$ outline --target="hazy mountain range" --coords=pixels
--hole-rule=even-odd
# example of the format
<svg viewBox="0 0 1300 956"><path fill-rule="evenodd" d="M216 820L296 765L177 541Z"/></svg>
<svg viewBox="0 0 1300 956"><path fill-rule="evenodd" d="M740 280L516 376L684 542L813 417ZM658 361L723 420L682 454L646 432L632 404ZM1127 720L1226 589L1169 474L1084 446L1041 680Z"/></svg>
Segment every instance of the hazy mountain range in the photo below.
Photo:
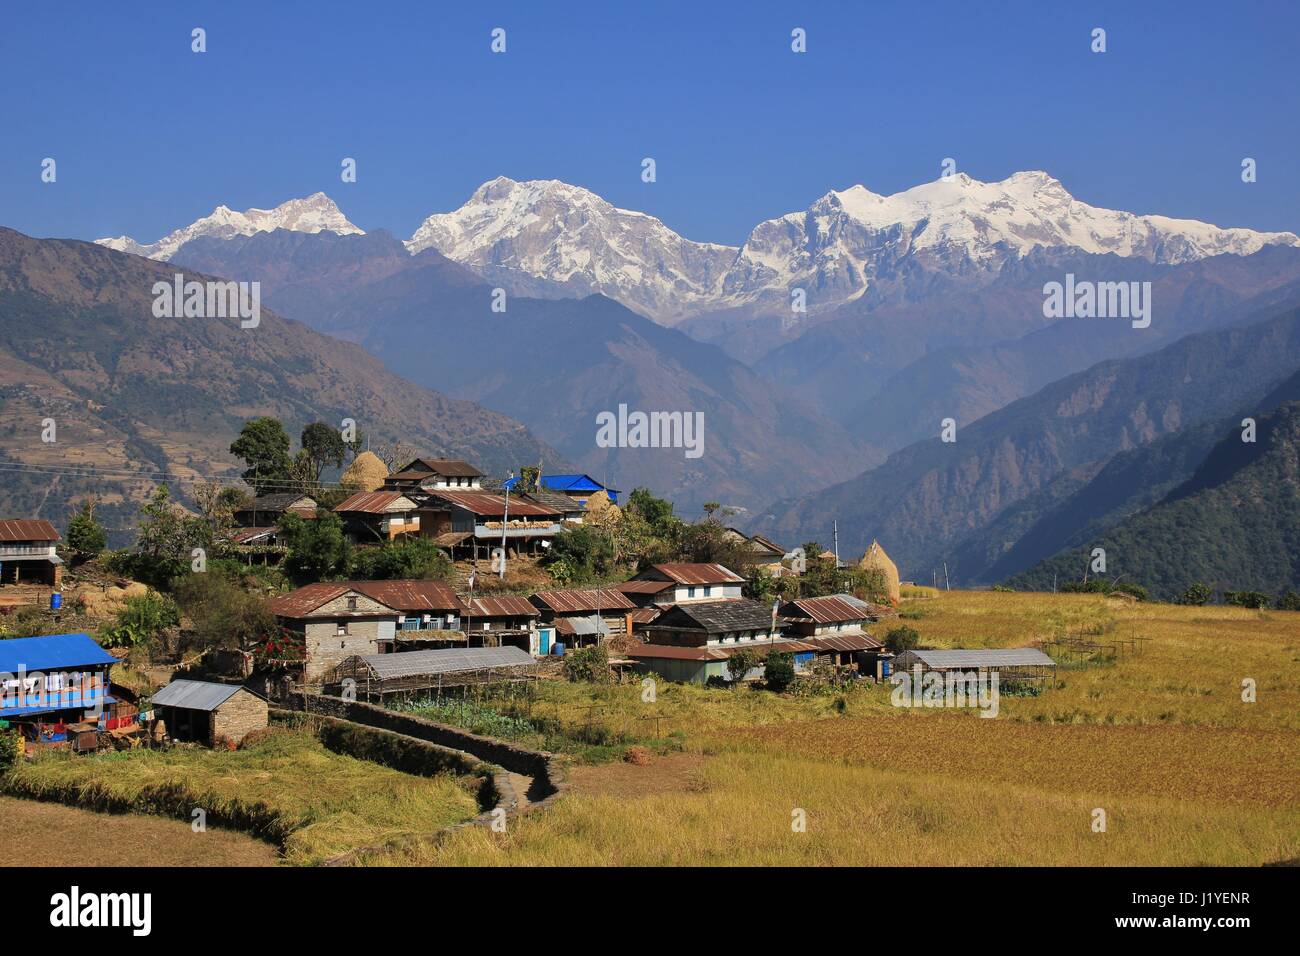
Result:
<svg viewBox="0 0 1300 956"><path fill-rule="evenodd" d="M1094 207L1075 199L1046 172L1023 172L990 184L959 174L884 197L859 186L828 192L805 209L759 223L737 246L692 242L648 214L617 208L589 191L557 181L490 180L457 210L428 215L405 243L382 230L360 231L323 193L269 210L218 211L147 246L125 237L100 243L207 273L263 283L264 302L335 338L358 343L400 375L514 417L563 458L618 486L645 484L676 499L688 516L709 499L750 512L738 518L788 544L828 536L837 519L844 552L879 537L910 577L947 561L953 581L988 582L1021 573L1159 503L1203 464L1226 419L1300 367L1290 324L1300 300L1300 241L1294 233L1264 233ZM705 454L692 460L676 449L598 448L594 416L619 407L704 413ZM1152 322L1142 330L1121 319L1058 318L1044 314L1044 286L1069 274L1079 281L1149 287ZM934 437L947 417L956 420L959 439L950 445ZM506 290L506 311L493 310L496 288Z"/></svg>

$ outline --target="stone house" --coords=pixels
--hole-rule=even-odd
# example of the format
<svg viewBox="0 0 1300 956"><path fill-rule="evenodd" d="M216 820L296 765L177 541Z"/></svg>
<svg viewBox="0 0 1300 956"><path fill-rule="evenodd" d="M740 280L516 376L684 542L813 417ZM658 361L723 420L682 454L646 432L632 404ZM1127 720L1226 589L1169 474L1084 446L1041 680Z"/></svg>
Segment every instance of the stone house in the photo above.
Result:
<svg viewBox="0 0 1300 956"><path fill-rule="evenodd" d="M270 599L266 604L284 629L298 638L302 645L302 679L309 684L319 684L333 667L349 656L363 656L380 653L382 641L388 644L394 641L398 619L402 614L398 610L363 592L350 583L319 582Z"/></svg>
<svg viewBox="0 0 1300 956"><path fill-rule="evenodd" d="M266 728L269 720L269 707L266 699L243 685L180 679L171 682L154 695L152 703L156 719L162 719L169 735L174 739L201 742L211 746L224 739L237 744L253 731Z"/></svg>

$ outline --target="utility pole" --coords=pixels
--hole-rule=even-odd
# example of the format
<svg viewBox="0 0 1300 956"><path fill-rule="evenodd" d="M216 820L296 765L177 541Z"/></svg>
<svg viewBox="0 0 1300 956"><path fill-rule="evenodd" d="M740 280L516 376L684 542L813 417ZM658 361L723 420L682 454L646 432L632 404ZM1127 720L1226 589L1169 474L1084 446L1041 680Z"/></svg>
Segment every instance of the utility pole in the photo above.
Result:
<svg viewBox="0 0 1300 956"><path fill-rule="evenodd" d="M835 561L835 566L837 570L841 567L838 545L838 523L836 518L833 522L833 549Z"/></svg>
<svg viewBox="0 0 1300 956"><path fill-rule="evenodd" d="M504 498L505 502L504 508L501 553L501 562L499 572L500 578L504 581L506 570L506 555L509 513L509 499L510 487L508 483L504 487L505 494ZM513 471L509 472L507 481L511 480L515 477Z"/></svg>
<svg viewBox="0 0 1300 956"><path fill-rule="evenodd" d="M950 590L948 571L946 561L944 562L945 580L945 590L951 591Z"/></svg>

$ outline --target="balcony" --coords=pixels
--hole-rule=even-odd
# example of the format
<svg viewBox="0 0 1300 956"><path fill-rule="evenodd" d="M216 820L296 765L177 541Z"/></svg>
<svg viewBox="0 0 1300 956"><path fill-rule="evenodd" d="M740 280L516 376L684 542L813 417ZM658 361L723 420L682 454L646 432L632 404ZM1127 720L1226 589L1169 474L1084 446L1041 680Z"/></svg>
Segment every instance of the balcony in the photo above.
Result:
<svg viewBox="0 0 1300 956"><path fill-rule="evenodd" d="M562 529L561 523L554 521L533 521L526 519L511 519L507 525L500 521L492 521L475 524L474 534L476 538L491 540L501 538L504 530L505 538L521 538L541 536L553 536L559 534Z"/></svg>
<svg viewBox="0 0 1300 956"><path fill-rule="evenodd" d="M55 556L55 548L51 545L2 545L0 549L0 561L16 559L47 559Z"/></svg>

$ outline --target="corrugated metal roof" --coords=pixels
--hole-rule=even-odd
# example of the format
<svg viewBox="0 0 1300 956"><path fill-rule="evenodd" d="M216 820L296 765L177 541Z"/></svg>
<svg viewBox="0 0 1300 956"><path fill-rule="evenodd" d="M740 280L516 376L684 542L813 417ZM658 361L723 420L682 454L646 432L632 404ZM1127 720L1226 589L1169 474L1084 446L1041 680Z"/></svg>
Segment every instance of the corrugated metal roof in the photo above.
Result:
<svg viewBox="0 0 1300 956"><path fill-rule="evenodd" d="M243 689L243 685L226 684L177 678L153 695L152 704L157 705L204 711L213 711Z"/></svg>
<svg viewBox="0 0 1300 956"><path fill-rule="evenodd" d="M629 594L656 594L674 587L674 582L657 580L631 580L615 585L615 589L622 593Z"/></svg>
<svg viewBox="0 0 1300 956"><path fill-rule="evenodd" d="M597 589L561 589L541 591L532 596L532 602L560 614L568 614L599 611L633 610L636 606L619 591L609 588Z"/></svg>
<svg viewBox="0 0 1300 956"><path fill-rule="evenodd" d="M429 494L457 505L476 515L493 517L504 516L506 509L505 496L483 491L470 491L464 492L436 489ZM564 513L550 507L516 497L511 499L509 506L509 512L512 517L527 517L532 516L559 517Z"/></svg>
<svg viewBox="0 0 1300 956"><path fill-rule="evenodd" d="M650 575L653 570L679 584L686 585L695 585L733 583L743 583L745 579L719 564L713 563L667 563L655 565L639 578Z"/></svg>
<svg viewBox="0 0 1300 956"><path fill-rule="evenodd" d="M873 615L870 604L849 594L837 594L828 596L798 599L782 606L780 614L794 618L810 618L817 623L830 623L857 620L865 620Z"/></svg>
<svg viewBox="0 0 1300 956"><path fill-rule="evenodd" d="M813 645L822 650L845 652L852 652L866 650L874 650L884 647L882 643L864 632L859 631L855 633L847 632L832 635L804 638L805 642Z"/></svg>
<svg viewBox="0 0 1300 956"><path fill-rule="evenodd" d="M237 544L246 544L251 543L257 539L275 534L280 530L275 526L264 526L262 527L247 527L234 529L228 537L231 542Z"/></svg>
<svg viewBox="0 0 1300 956"><path fill-rule="evenodd" d="M459 612L464 611L464 605L451 587L441 582L429 580L385 580L381 581L361 581L349 582L352 588L390 607L404 612L417 611L453 610Z"/></svg>
<svg viewBox="0 0 1300 956"><path fill-rule="evenodd" d="M540 615L539 611L526 597L510 595L477 598L473 601L472 614L477 617L490 616L524 616L535 617Z"/></svg>
<svg viewBox="0 0 1300 956"><path fill-rule="evenodd" d="M357 493L347 498L333 509L337 513L357 513L380 514L390 511L415 511L418 506L399 491L373 491Z"/></svg>
<svg viewBox="0 0 1300 956"><path fill-rule="evenodd" d="M513 646L490 648L452 648L363 656L358 659L380 679L433 675L503 667L533 666L536 662L528 652Z"/></svg>
<svg viewBox="0 0 1300 956"><path fill-rule="evenodd" d="M577 617L558 618L555 623L555 629L558 634L566 636L591 636L603 634L608 636L611 632L603 617L595 616L587 618Z"/></svg>
<svg viewBox="0 0 1300 956"><path fill-rule="evenodd" d="M48 520L40 519L6 519L0 521L0 541L60 541L60 535L54 527Z"/></svg>
<svg viewBox="0 0 1300 956"><path fill-rule="evenodd" d="M1001 649L909 650L897 656L894 663L895 669L903 669L918 661L928 668L936 669L1013 667L1020 666L1055 666L1055 662L1042 651L1032 648L1009 648Z"/></svg>
<svg viewBox="0 0 1300 956"><path fill-rule="evenodd" d="M79 667L116 663L117 659L108 653L88 635L83 633L17 638L0 640L0 672L16 674L21 670L49 672Z"/></svg>
<svg viewBox="0 0 1300 956"><path fill-rule="evenodd" d="M325 604L353 589L350 584L337 582L318 582L301 587L288 593L269 599L266 604L273 614L282 617L293 618L305 616Z"/></svg>
<svg viewBox="0 0 1300 956"><path fill-rule="evenodd" d="M608 488L586 474L542 474L540 482L542 487L558 491L592 492L602 490L615 494L619 493L618 489ZM503 482L504 486L513 488L520 478L516 477Z"/></svg>
<svg viewBox="0 0 1300 956"><path fill-rule="evenodd" d="M703 630L709 633L719 633L741 630L766 630L772 626L772 616L771 605L750 599L731 599L677 604L668 609L653 623L653 627L667 627Z"/></svg>

